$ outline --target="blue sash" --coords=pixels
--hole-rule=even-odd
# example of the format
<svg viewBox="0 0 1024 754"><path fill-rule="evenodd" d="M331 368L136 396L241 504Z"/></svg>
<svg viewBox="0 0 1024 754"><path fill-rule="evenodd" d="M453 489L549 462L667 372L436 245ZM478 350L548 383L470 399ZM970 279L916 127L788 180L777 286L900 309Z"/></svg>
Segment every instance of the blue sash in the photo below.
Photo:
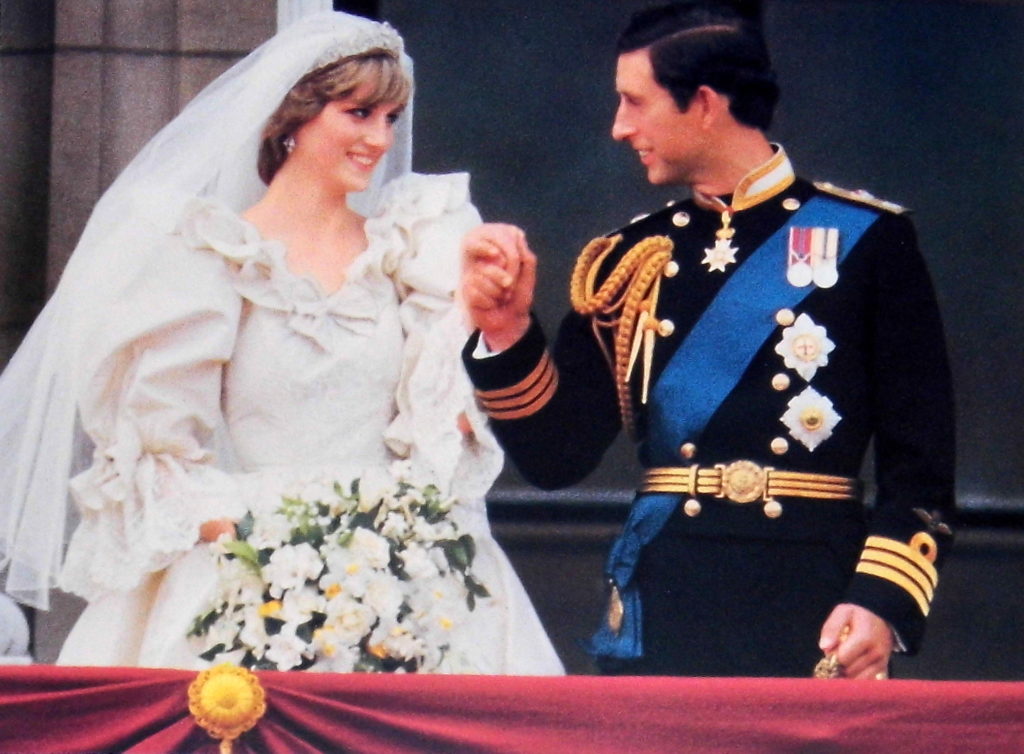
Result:
<svg viewBox="0 0 1024 754"><path fill-rule="evenodd" d="M677 465L680 443L697 439L714 413L738 383L756 353L778 326L773 317L779 309L796 307L815 287L794 288L784 277L790 227L832 227L840 229L839 265L879 215L878 211L820 196L812 198L735 270L667 364L653 390L648 413L647 440L652 466ZM631 659L642 656L642 615L638 591L632 579L641 548L658 534L678 506L679 494L651 493L637 495L622 533L613 544L604 571L620 591L624 609L622 627L616 635L604 621L586 647L592 655Z"/></svg>

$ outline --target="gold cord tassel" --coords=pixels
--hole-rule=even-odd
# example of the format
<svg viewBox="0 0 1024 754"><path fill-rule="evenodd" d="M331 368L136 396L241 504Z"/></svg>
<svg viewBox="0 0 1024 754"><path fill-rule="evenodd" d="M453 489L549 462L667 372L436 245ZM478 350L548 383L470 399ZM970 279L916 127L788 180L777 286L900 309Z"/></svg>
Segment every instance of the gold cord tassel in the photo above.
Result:
<svg viewBox="0 0 1024 754"><path fill-rule="evenodd" d="M653 352L653 335L658 323L654 316L660 291L660 277L665 266L671 259L674 244L668 236L650 236L638 242L619 261L600 287L595 290L597 276L604 263L622 239L621 235L594 239L582 251L573 270L570 286L570 299L575 312L591 317L595 335L613 371L623 425L632 437L634 431L633 410L629 382L639 351L642 345L644 369L642 399L646 402ZM608 353L601 331L608 328L613 330L613 354Z"/></svg>

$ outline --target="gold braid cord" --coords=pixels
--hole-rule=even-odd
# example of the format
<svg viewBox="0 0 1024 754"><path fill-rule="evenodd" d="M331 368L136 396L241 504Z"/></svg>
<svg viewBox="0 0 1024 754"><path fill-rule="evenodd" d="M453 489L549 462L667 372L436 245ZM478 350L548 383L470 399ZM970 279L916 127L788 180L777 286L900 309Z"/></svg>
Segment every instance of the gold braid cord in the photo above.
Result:
<svg viewBox="0 0 1024 754"><path fill-rule="evenodd" d="M622 239L621 235L593 239L582 251L573 270L570 286L570 298L573 309L579 314L591 317L594 333L612 370L616 385L620 411L624 427L632 435L634 430L632 401L629 384L631 355L641 313L653 316L656 308L662 271L672 256L673 242L666 236L650 236L638 242L619 261L600 287L595 290L598 271ZM603 329L613 329L613 355L609 353L601 333Z"/></svg>

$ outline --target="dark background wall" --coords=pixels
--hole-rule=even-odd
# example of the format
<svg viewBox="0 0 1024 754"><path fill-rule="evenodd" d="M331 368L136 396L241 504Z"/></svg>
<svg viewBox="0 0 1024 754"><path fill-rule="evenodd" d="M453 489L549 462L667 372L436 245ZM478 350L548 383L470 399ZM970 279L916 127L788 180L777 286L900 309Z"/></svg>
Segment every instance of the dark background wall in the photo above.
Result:
<svg viewBox="0 0 1024 754"><path fill-rule="evenodd" d="M801 175L875 193L912 209L944 315L957 392L958 426L958 497L965 512L953 558L944 570L922 655L896 660L896 676L941 679L1023 679L1024 565L1024 391L1018 386L1024 366L1024 279L1024 3L938 0L764 0L765 27L784 93L770 137L784 144ZM586 241L675 196L677 191L649 187L631 149L612 142L614 38L630 13L647 2L585 0L545 1L381 0L378 11L402 32L417 66L415 165L421 172L471 171L474 198L487 219L511 221L525 226L541 261L537 310L551 331L568 305L567 281L574 257ZM588 635L603 611L602 563L637 478L631 447L624 440L610 452L603 467L575 489L549 494L532 490L509 470L492 496L492 520L564 659L572 672L593 672L577 641Z"/></svg>
<svg viewBox="0 0 1024 754"><path fill-rule="evenodd" d="M967 509L1024 511L1024 422L1024 391L1018 386L1024 360L1021 296L1024 292L1024 5L1019 3L892 0L765 0L765 24L783 92L771 137L785 144L799 174L870 192L912 208L945 318L957 390L959 426L959 499ZM631 150L612 141L614 38L630 13L647 2L580 0L554 3L494 0L490 2L382 0L379 13L402 31L417 68L415 164L420 171L470 170L474 197L486 217L523 224L541 258L538 311L551 330L567 306L567 281L574 256L586 241L675 196L678 191L650 188ZM622 501L635 478L630 449L623 444L573 496ZM499 493L510 500L536 497L509 472Z"/></svg>

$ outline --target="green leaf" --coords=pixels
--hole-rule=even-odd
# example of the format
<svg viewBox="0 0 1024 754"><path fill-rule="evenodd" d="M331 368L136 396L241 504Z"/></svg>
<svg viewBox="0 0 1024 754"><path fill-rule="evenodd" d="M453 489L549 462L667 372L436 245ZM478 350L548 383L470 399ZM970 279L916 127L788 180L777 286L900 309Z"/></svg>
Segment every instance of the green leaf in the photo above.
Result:
<svg viewBox="0 0 1024 754"><path fill-rule="evenodd" d="M486 587L472 576L467 574L465 577L465 584L469 592L479 597L489 597L491 596Z"/></svg>
<svg viewBox="0 0 1024 754"><path fill-rule="evenodd" d="M200 658L208 662L212 662L221 652L225 651L226 647L223 643L220 643L200 654Z"/></svg>
<svg viewBox="0 0 1024 754"><path fill-rule="evenodd" d="M471 535L467 534L463 534L458 540L465 547L467 566L471 565L475 557L476 551L475 543Z"/></svg>
<svg viewBox="0 0 1024 754"><path fill-rule="evenodd" d="M216 621L220 613L219 609L214 609L202 614L198 615L195 619L192 626L186 636L201 636L205 635Z"/></svg>
<svg viewBox="0 0 1024 754"><path fill-rule="evenodd" d="M450 566L460 572L464 573L469 565L469 553L462 538L458 540L441 540L437 543L442 549Z"/></svg>
<svg viewBox="0 0 1024 754"><path fill-rule="evenodd" d="M224 542L223 546L226 551L239 559L258 575L260 574L260 555L252 545L245 541L239 540L233 540Z"/></svg>

